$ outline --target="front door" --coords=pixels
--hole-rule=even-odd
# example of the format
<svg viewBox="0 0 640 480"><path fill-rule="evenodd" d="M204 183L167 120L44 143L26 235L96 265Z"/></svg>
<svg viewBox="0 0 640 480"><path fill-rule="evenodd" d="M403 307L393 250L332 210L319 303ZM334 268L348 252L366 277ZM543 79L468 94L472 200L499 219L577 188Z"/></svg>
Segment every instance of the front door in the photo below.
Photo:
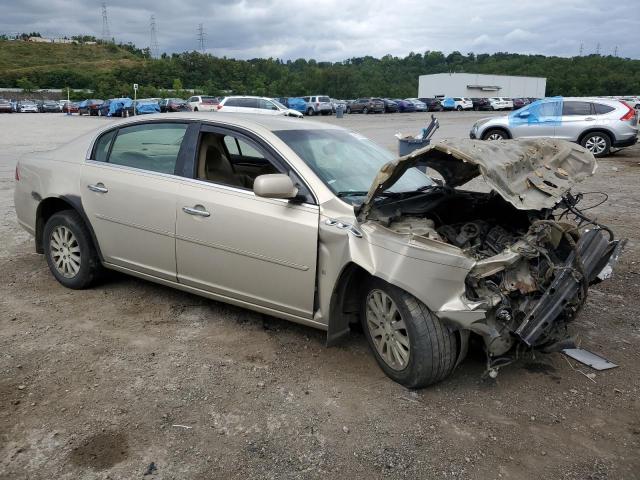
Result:
<svg viewBox="0 0 640 480"><path fill-rule="evenodd" d="M90 159L84 163L81 179L82 204L96 235L104 260L109 263L168 280L176 281L175 244L176 190L178 185L174 174L180 149L188 124L184 123L159 123L155 122L124 127L108 132L98 139Z"/></svg>
<svg viewBox="0 0 640 480"><path fill-rule="evenodd" d="M178 282L208 291L220 296L309 319L313 316L319 212L317 205L256 197L251 189L255 176L267 171L287 173L281 159L276 162L265 146L238 133L214 128L201 132L195 179L183 181L177 196L176 213L176 246ZM227 145L240 145L240 149L230 153ZM256 164L253 174L249 166L252 162Z"/></svg>
<svg viewBox="0 0 640 480"><path fill-rule="evenodd" d="M509 125L513 138L525 138L554 137L556 133L556 127L561 124L562 106L562 100L555 98L551 98L535 102L529 106L513 112L509 115Z"/></svg>

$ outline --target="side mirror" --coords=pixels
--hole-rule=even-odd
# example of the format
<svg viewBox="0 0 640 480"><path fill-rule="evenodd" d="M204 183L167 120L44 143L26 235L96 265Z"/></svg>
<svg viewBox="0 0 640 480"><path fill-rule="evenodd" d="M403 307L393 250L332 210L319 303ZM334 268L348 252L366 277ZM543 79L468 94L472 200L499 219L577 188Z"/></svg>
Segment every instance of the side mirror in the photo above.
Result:
<svg viewBox="0 0 640 480"><path fill-rule="evenodd" d="M525 111L518 113L518 117L522 118L526 118L530 116L530 112L528 111Z"/></svg>
<svg viewBox="0 0 640 480"><path fill-rule="evenodd" d="M290 177L284 174L266 174L255 177L253 189L255 195L261 197L283 199L292 199L296 197L298 193L298 188L294 186L293 182Z"/></svg>

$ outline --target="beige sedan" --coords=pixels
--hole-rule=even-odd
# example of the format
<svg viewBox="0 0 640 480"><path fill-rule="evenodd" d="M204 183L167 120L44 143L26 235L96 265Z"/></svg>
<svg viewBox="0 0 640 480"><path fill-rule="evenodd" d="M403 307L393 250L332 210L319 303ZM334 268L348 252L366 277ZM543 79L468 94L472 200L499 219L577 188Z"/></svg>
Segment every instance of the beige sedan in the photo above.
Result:
<svg viewBox="0 0 640 480"><path fill-rule="evenodd" d="M549 349L566 344L567 326L582 306L589 284L608 276L624 242L615 241L610 230L591 221L588 233L567 219L586 219L568 189L595 170L595 158L581 147L561 141L484 142L453 140L431 146L399 159L358 134L334 126L277 117L254 115L183 114L151 115L120 121L54 151L36 153L16 166L15 206L19 223L35 237L35 250L45 255L52 274L64 287L80 289L94 285L104 267L327 331L327 342L332 345L360 321L377 362L390 378L412 389L445 379L465 356L470 335L477 335L484 342L490 374L510 360L519 346ZM489 193L470 192L459 187L479 175L487 182ZM437 180L423 172L433 167L442 178ZM565 211L562 222L553 212Z"/></svg>

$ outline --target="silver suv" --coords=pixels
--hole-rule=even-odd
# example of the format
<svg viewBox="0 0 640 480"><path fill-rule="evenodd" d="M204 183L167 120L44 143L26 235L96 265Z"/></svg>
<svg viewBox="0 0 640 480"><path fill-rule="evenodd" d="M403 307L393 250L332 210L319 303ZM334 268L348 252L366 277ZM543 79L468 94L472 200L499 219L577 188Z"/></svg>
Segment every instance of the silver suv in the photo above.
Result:
<svg viewBox="0 0 640 480"><path fill-rule="evenodd" d="M330 115L333 113L333 105L329 96L323 95L316 95L312 96L308 96L302 97L307 104L305 113L310 116L315 114Z"/></svg>
<svg viewBox="0 0 640 480"><path fill-rule="evenodd" d="M578 143L589 150L597 157L608 155L611 148L619 148L631 146L637 142L638 128L638 114L626 104L617 100L590 98L553 97L540 100L504 116L482 119L474 124L470 132L471 139L495 140L519 138L554 137Z"/></svg>

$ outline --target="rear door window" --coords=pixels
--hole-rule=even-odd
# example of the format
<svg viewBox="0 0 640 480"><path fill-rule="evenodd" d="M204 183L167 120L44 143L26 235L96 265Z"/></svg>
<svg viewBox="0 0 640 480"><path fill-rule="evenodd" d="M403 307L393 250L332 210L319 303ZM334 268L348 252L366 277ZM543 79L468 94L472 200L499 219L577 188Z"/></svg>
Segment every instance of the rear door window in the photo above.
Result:
<svg viewBox="0 0 640 480"><path fill-rule="evenodd" d="M94 149L93 154L91 158L94 160L103 162L107 161L107 159L112 141L116 134L118 130L113 130L102 135L96 142Z"/></svg>
<svg viewBox="0 0 640 480"><path fill-rule="evenodd" d="M130 126L119 129L109 156L108 163L137 168L160 173L174 174L179 151L188 125L177 123L156 123Z"/></svg>
<svg viewBox="0 0 640 480"><path fill-rule="evenodd" d="M563 101L562 114L564 116L587 116L591 114L591 103L587 102L577 101Z"/></svg>

